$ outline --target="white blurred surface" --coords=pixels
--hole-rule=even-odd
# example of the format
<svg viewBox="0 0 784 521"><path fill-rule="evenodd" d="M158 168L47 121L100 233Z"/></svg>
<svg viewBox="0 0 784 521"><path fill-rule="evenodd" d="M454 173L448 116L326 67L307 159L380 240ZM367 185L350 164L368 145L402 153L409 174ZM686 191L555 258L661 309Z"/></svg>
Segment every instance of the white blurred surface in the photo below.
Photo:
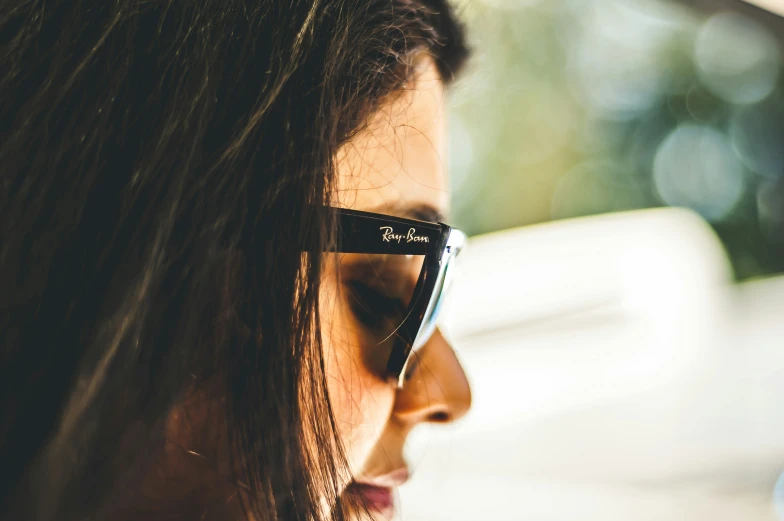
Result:
<svg viewBox="0 0 784 521"><path fill-rule="evenodd" d="M784 467L784 277L733 286L725 254L710 228L695 214L683 210L659 209L557 222L475 238L459 264L464 285L456 281L443 327L457 348L472 383L474 396L473 411L454 428L421 428L407 446L413 473L412 481L401 490L400 518L406 521L515 520L775 520L773 488Z"/></svg>
<svg viewBox="0 0 784 521"><path fill-rule="evenodd" d="M784 0L743 0L746 2L757 6L763 9L765 9L781 16L784 16Z"/></svg>

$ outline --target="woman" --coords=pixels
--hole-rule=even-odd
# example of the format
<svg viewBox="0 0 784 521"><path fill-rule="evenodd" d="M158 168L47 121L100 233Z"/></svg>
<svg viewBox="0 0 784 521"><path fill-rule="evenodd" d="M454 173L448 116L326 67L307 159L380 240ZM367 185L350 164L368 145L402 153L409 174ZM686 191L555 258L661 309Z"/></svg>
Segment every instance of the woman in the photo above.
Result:
<svg viewBox="0 0 784 521"><path fill-rule="evenodd" d="M461 29L442 0L206 2L119 0L112 2L14 2L0 7L0 81L2 185L0 200L1 353L0 520L139 519L345 519L359 515L390 516L393 489L407 478L401 450L406 436L418 423L454 421L468 410L471 392L453 351L433 325L449 262L459 248L460 234L438 223L449 202L444 167L444 90L466 55Z"/></svg>

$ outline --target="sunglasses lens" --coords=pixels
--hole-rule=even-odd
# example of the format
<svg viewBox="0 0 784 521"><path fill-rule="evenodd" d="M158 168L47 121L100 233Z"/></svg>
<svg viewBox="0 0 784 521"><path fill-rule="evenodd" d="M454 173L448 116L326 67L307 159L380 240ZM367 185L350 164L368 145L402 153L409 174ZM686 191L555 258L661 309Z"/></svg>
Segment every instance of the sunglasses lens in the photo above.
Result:
<svg viewBox="0 0 784 521"><path fill-rule="evenodd" d="M453 273L452 267L454 260L454 256L450 255L445 255L443 262L443 268L436 283L432 296L432 304L429 305L423 320L422 325L416 339L413 349L417 350L428 341L436 328L437 322L445 296L450 286Z"/></svg>
<svg viewBox="0 0 784 521"><path fill-rule="evenodd" d="M424 267L425 255L406 255L347 253L328 254L327 270L334 269L336 277L326 277L323 285L334 290L330 305L333 319L327 331L333 341L339 341L375 373L386 376L387 364L391 354L404 332L401 326L413 309L423 309L416 305L424 297L416 286Z"/></svg>

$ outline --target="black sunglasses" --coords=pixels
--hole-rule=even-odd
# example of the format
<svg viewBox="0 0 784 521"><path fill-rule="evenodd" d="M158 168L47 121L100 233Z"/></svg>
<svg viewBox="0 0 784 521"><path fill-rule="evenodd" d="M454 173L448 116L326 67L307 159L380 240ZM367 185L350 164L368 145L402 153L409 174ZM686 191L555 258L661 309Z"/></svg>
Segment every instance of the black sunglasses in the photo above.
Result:
<svg viewBox="0 0 784 521"><path fill-rule="evenodd" d="M345 254L349 275L347 284L352 294L352 309L375 346L385 345L382 356L386 357L386 375L401 387L405 381L409 362L413 355L433 334L445 292L451 281L450 267L467 240L465 234L445 224L409 219L374 213L338 208L331 208L335 213L338 229L336 240L328 252ZM404 281L416 280L415 285Z"/></svg>

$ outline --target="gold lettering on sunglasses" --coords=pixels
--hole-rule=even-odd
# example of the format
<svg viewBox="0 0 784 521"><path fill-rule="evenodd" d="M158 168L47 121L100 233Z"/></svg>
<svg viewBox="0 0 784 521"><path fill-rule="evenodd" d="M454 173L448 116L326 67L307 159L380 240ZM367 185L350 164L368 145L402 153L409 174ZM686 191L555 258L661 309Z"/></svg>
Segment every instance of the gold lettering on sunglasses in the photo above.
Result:
<svg viewBox="0 0 784 521"><path fill-rule="evenodd" d="M408 243L414 242L429 243L429 237L415 234L415 228L410 228L407 234L396 234L391 226L383 226L379 228L382 230L382 240L385 242L389 242L396 241L398 244L404 240Z"/></svg>

